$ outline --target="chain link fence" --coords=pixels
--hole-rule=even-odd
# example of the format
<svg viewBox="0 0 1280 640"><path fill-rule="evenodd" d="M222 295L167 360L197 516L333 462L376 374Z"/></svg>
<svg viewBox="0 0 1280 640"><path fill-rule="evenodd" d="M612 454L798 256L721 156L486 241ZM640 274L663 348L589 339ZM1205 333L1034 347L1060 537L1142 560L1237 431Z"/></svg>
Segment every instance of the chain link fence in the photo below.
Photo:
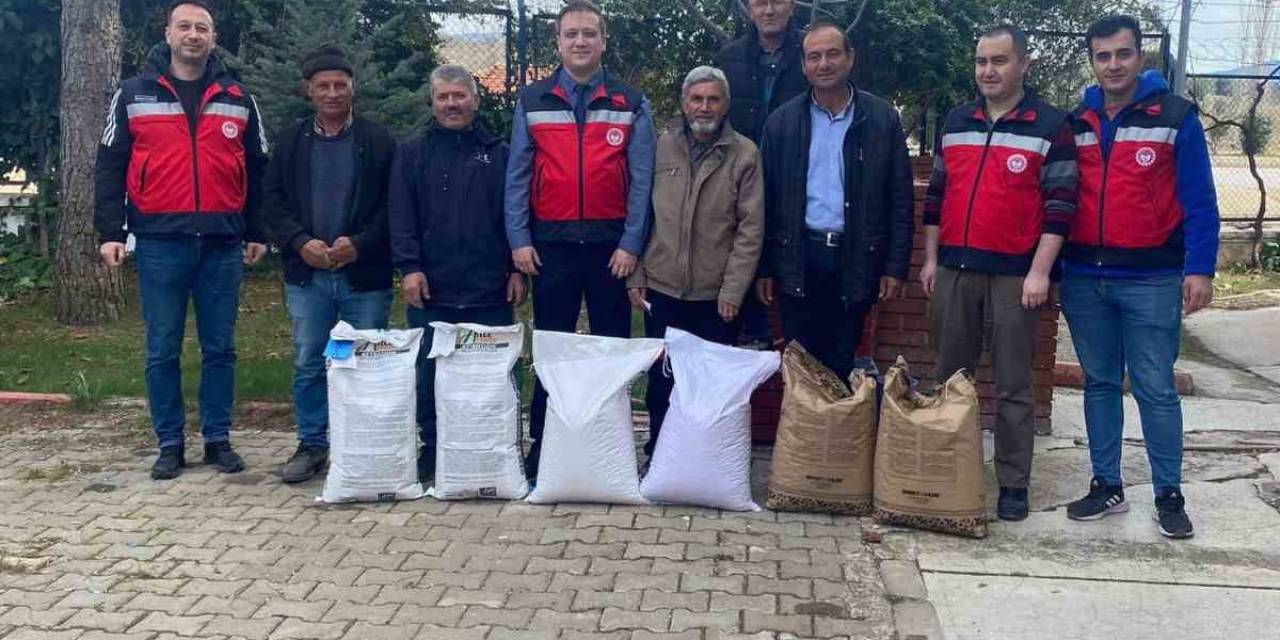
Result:
<svg viewBox="0 0 1280 640"><path fill-rule="evenodd" d="M1280 79L1258 75L1188 74L1188 94L1199 106L1209 145L1220 212L1224 223L1241 223L1256 219L1261 196L1254 170L1267 188L1267 221L1280 221L1280 137L1274 134L1275 125L1280 124ZM1249 124L1249 112L1260 86L1263 91L1253 124ZM1251 169L1248 150L1252 152L1255 167Z"/></svg>

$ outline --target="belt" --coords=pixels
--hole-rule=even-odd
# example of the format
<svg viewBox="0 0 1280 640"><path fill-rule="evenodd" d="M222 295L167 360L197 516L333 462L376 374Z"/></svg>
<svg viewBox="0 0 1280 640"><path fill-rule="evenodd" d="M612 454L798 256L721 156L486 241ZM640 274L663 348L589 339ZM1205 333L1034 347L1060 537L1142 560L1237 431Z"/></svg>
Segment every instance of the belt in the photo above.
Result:
<svg viewBox="0 0 1280 640"><path fill-rule="evenodd" d="M820 244L825 247L839 247L842 242L844 233L840 232L836 232L820 231L809 229L808 234L809 240Z"/></svg>

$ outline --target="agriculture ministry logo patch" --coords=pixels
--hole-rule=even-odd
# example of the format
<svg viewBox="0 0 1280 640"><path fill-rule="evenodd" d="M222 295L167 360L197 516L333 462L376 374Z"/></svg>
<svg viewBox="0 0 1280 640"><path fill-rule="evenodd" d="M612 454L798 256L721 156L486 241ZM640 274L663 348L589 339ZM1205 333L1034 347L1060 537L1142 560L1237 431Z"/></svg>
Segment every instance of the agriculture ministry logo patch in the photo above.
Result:
<svg viewBox="0 0 1280 640"><path fill-rule="evenodd" d="M622 130L616 127L608 130L606 136L607 143L613 146L621 146L625 140L625 136Z"/></svg>
<svg viewBox="0 0 1280 640"><path fill-rule="evenodd" d="M1007 168L1011 173L1020 174L1024 172L1028 166L1028 162L1026 156L1019 154L1013 154L1007 159L1006 164Z"/></svg>
<svg viewBox="0 0 1280 640"><path fill-rule="evenodd" d="M1135 152L1135 160L1138 165L1142 167L1150 167L1156 162L1156 153L1153 148L1144 146Z"/></svg>
<svg viewBox="0 0 1280 640"><path fill-rule="evenodd" d="M239 128L234 122L226 122L222 125L221 130L224 136L229 139L235 139L239 134Z"/></svg>

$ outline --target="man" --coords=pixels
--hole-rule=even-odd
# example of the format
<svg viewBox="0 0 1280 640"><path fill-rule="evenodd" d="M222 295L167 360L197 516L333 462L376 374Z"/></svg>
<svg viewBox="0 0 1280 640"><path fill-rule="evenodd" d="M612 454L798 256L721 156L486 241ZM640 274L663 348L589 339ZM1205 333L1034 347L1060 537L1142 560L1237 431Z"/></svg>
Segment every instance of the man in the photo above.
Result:
<svg viewBox="0 0 1280 640"><path fill-rule="evenodd" d="M728 115L734 130L755 142L759 141L767 116L794 97L808 91L809 85L803 71L802 31L796 28L792 20L794 8L794 0L750 0L747 4L751 22L744 34L719 51L716 57L716 66L724 71L734 98Z"/></svg>
<svg viewBox="0 0 1280 640"><path fill-rule="evenodd" d="M771 115L765 127L762 146L766 200L766 240L756 292L767 307L778 296L785 339L798 341L843 379L852 371L865 317L876 301L897 297L907 274L912 241L913 213L912 177L903 132L896 110L883 99L856 88L850 80L855 55L843 30L833 24L811 26L803 41L805 75L813 86L810 93L794 98Z"/></svg>
<svg viewBox="0 0 1280 640"><path fill-rule="evenodd" d="M261 194L261 177L268 149L257 106L245 86L233 79L212 52L216 41L213 16L204 1L175 1L168 10L164 46L153 47L142 75L123 81L113 97L97 157L95 227L101 239L100 253L111 268L123 264L127 233L133 233L146 340L145 377L151 419L161 450L150 475L156 479L175 479L185 465L184 442L185 412L180 361L188 301L193 299L202 359L198 402L206 463L227 474L241 471L245 464L229 443L235 364L234 331L243 265L257 262L266 250L256 215Z"/></svg>
<svg viewBox="0 0 1280 640"><path fill-rule="evenodd" d="M643 94L602 69L601 60L605 48L606 22L598 7L588 0L570 0L561 9L556 20L558 53L563 64L548 78L521 90L514 117L506 189L506 228L515 267L533 277L534 318L539 330L574 332L584 296L592 334L629 338L632 324L624 279L633 273L647 233L653 174L654 136L649 104ZM532 446L525 464L530 477L536 477L547 395L537 383L532 404L530 434Z"/></svg>
<svg viewBox="0 0 1280 640"><path fill-rule="evenodd" d="M521 304L527 292L524 274L514 271L505 228L503 196L508 146L475 121L480 99L474 77L459 65L442 65L429 76L433 117L424 134L400 145L392 172L390 216L394 264L402 274L401 285L410 326L424 328L425 336L418 362L417 418L422 442L418 462L419 477L424 480L434 475L436 447L434 361L426 357L433 337L430 321L506 326L514 323L512 304Z"/></svg>
<svg viewBox="0 0 1280 640"><path fill-rule="evenodd" d="M740 308L755 275L763 238L763 187L758 150L750 140L735 131L725 118L730 106L730 89L724 74L716 68L703 66L693 69L685 78L682 89L683 118L673 122L658 141L656 164L664 169L655 176L653 196L653 227L643 261L628 281L628 293L635 308L645 314L645 332L647 337L662 338L668 326L682 329L707 340L729 345L736 339ZM651 457L666 413L673 384L658 363L651 368L645 397L650 417L650 436L644 451Z"/></svg>
<svg viewBox="0 0 1280 640"><path fill-rule="evenodd" d="M723 69L734 97L729 112L729 120L735 130L758 144L768 115L794 97L808 91L809 85L803 71L802 33L793 23L794 0L752 0L746 4L751 22L744 34L721 50L716 57L716 66ZM754 295L745 300L741 315L743 342L754 345L770 345L771 339L767 311Z"/></svg>
<svg viewBox="0 0 1280 640"><path fill-rule="evenodd" d="M1085 40L1098 84L1085 89L1083 102L1073 114L1079 158L1080 202L1064 257L1061 300L1085 378L1084 406L1093 476L1088 496L1068 505L1069 518L1088 521L1127 510L1120 467L1123 426L1122 387L1126 370L1139 408L1152 477L1159 531L1167 537L1184 538L1194 535L1181 489L1182 423L1180 400L1174 384L1174 364L1178 354L1182 313L1191 314L1210 304L1218 245L1219 216L1205 135L1193 103L1172 94L1157 71L1144 71L1139 23L1127 16L1111 16L1092 24Z"/></svg>
<svg viewBox="0 0 1280 640"><path fill-rule="evenodd" d="M1075 139L1067 114L1046 103L1024 81L1030 63L1025 32L1009 24L984 31L976 45L975 72L980 98L952 110L946 119L925 202L926 259L920 277L925 293L931 297L932 337L939 355L937 378L941 383L961 368L975 374L982 354L985 317L993 318L991 348L998 398L995 432L995 465L1000 488L997 515L1004 520L1019 521L1028 517L1028 494L1035 430L1032 370L1040 309L1049 297L1050 273L1067 234L1076 199Z"/></svg>
<svg viewBox="0 0 1280 640"><path fill-rule="evenodd" d="M392 272L387 226L387 181L395 148L394 138L384 127L353 113L354 69L341 49L327 46L309 54L300 66L315 113L283 129L266 177L265 222L283 256L286 299L293 330L294 356L293 397L300 445L283 469L282 479L289 483L305 481L323 470L328 460L328 405L324 350L332 328L340 319L359 329L386 328L392 296Z"/></svg>

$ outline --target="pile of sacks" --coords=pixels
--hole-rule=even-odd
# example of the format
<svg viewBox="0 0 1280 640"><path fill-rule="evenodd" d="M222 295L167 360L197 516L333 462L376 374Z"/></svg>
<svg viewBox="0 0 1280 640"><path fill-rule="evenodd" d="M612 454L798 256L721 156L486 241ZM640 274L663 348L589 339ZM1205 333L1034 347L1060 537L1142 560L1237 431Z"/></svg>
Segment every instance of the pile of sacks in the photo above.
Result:
<svg viewBox="0 0 1280 640"><path fill-rule="evenodd" d="M785 388L769 481L767 507L780 511L815 511L875 517L879 521L974 537L986 536L983 457L977 392L972 380L962 372L955 373L934 396L916 392L905 360L901 358L887 373L882 394L877 393L877 381L860 370L852 371L847 384L794 342L784 352L783 376Z"/></svg>
<svg viewBox="0 0 1280 640"><path fill-rule="evenodd" d="M781 366L785 389L767 491L769 509L875 516L880 521L976 537L986 536L982 449L977 392L972 379L958 372L933 395L917 393L903 358L888 371L881 390L875 377L856 370L844 382L795 342L781 355L716 344L671 328L663 339L624 339L542 331L533 332L534 371L549 394L538 482L530 492L521 465L519 399L512 372L525 344L523 326L497 327L434 323L435 337L428 356L437 359L437 481L428 493L439 499L526 499L531 503L590 502L622 504L684 504L738 511L758 510L750 485L751 448L750 395ZM332 337L353 347L330 356L331 468L321 499L328 501L412 499L425 495L415 476L414 367L422 331L356 331L340 323ZM639 476L629 393L633 382L663 356L675 383L670 406L645 478Z"/></svg>

